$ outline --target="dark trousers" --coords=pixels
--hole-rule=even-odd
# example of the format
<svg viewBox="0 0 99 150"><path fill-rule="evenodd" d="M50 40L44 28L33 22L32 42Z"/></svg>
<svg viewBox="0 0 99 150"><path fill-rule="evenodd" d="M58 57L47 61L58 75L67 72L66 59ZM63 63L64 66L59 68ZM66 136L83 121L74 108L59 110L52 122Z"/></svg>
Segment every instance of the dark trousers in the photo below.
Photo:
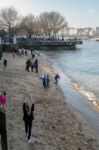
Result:
<svg viewBox="0 0 99 150"><path fill-rule="evenodd" d="M38 73L38 67L35 67L36 73Z"/></svg>
<svg viewBox="0 0 99 150"><path fill-rule="evenodd" d="M31 135L32 123L33 122L27 123L29 122L25 122L25 131L27 136L28 134L28 141L30 139Z"/></svg>
<svg viewBox="0 0 99 150"><path fill-rule="evenodd" d="M46 90L47 89L47 85L45 80L43 80L43 86Z"/></svg>
<svg viewBox="0 0 99 150"><path fill-rule="evenodd" d="M26 65L26 71L29 72L29 65Z"/></svg>
<svg viewBox="0 0 99 150"><path fill-rule="evenodd" d="M32 73L33 72L34 66L32 64L31 69Z"/></svg>
<svg viewBox="0 0 99 150"><path fill-rule="evenodd" d="M55 83L57 84L58 83L58 79L55 79Z"/></svg>
<svg viewBox="0 0 99 150"><path fill-rule="evenodd" d="M7 65L7 63L4 63L4 67L8 66Z"/></svg>

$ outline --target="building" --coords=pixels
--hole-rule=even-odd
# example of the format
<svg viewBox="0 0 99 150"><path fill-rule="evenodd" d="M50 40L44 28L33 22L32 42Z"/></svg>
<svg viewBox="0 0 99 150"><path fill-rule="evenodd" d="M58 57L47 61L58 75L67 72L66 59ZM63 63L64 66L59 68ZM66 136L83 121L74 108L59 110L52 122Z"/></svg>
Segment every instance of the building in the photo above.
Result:
<svg viewBox="0 0 99 150"><path fill-rule="evenodd" d="M77 35L83 37L93 37L94 33L94 29L92 28L78 28L77 31Z"/></svg>
<svg viewBox="0 0 99 150"><path fill-rule="evenodd" d="M98 37L99 37L99 27L96 27L96 29L94 33L95 36Z"/></svg>

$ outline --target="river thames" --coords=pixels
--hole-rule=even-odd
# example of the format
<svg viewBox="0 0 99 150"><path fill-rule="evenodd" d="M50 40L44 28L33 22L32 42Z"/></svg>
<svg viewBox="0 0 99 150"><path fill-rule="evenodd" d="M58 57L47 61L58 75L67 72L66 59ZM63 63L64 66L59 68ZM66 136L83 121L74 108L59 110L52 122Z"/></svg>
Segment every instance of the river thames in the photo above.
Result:
<svg viewBox="0 0 99 150"><path fill-rule="evenodd" d="M76 50L52 50L42 51L43 54L48 58L49 58L52 63L57 70L57 71L60 75L60 79L59 83L64 93L67 102L82 113L88 118L90 123L94 126L97 133L99 133L99 42L91 41L87 41L82 44L82 45L79 46L78 45Z"/></svg>

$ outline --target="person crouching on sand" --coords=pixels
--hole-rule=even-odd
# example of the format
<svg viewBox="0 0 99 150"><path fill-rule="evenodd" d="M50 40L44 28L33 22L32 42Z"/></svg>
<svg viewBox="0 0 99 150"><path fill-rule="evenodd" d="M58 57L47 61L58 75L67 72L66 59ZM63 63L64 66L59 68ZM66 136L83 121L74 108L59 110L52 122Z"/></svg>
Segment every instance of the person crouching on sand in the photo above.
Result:
<svg viewBox="0 0 99 150"><path fill-rule="evenodd" d="M33 113L34 109L34 105L33 102L31 106L27 103L23 103L23 120L25 124L25 128L26 136L28 136L28 143L31 143L31 134L32 124L34 117Z"/></svg>

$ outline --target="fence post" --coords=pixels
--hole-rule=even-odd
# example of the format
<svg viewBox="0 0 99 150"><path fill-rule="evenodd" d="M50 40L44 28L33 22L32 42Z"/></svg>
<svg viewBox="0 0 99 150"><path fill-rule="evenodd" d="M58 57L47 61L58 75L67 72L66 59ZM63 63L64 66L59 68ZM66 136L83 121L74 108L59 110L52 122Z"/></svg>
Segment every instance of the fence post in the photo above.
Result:
<svg viewBox="0 0 99 150"><path fill-rule="evenodd" d="M4 112L0 110L0 130L1 138L2 150L8 150L7 142L7 138L6 125L6 116Z"/></svg>

